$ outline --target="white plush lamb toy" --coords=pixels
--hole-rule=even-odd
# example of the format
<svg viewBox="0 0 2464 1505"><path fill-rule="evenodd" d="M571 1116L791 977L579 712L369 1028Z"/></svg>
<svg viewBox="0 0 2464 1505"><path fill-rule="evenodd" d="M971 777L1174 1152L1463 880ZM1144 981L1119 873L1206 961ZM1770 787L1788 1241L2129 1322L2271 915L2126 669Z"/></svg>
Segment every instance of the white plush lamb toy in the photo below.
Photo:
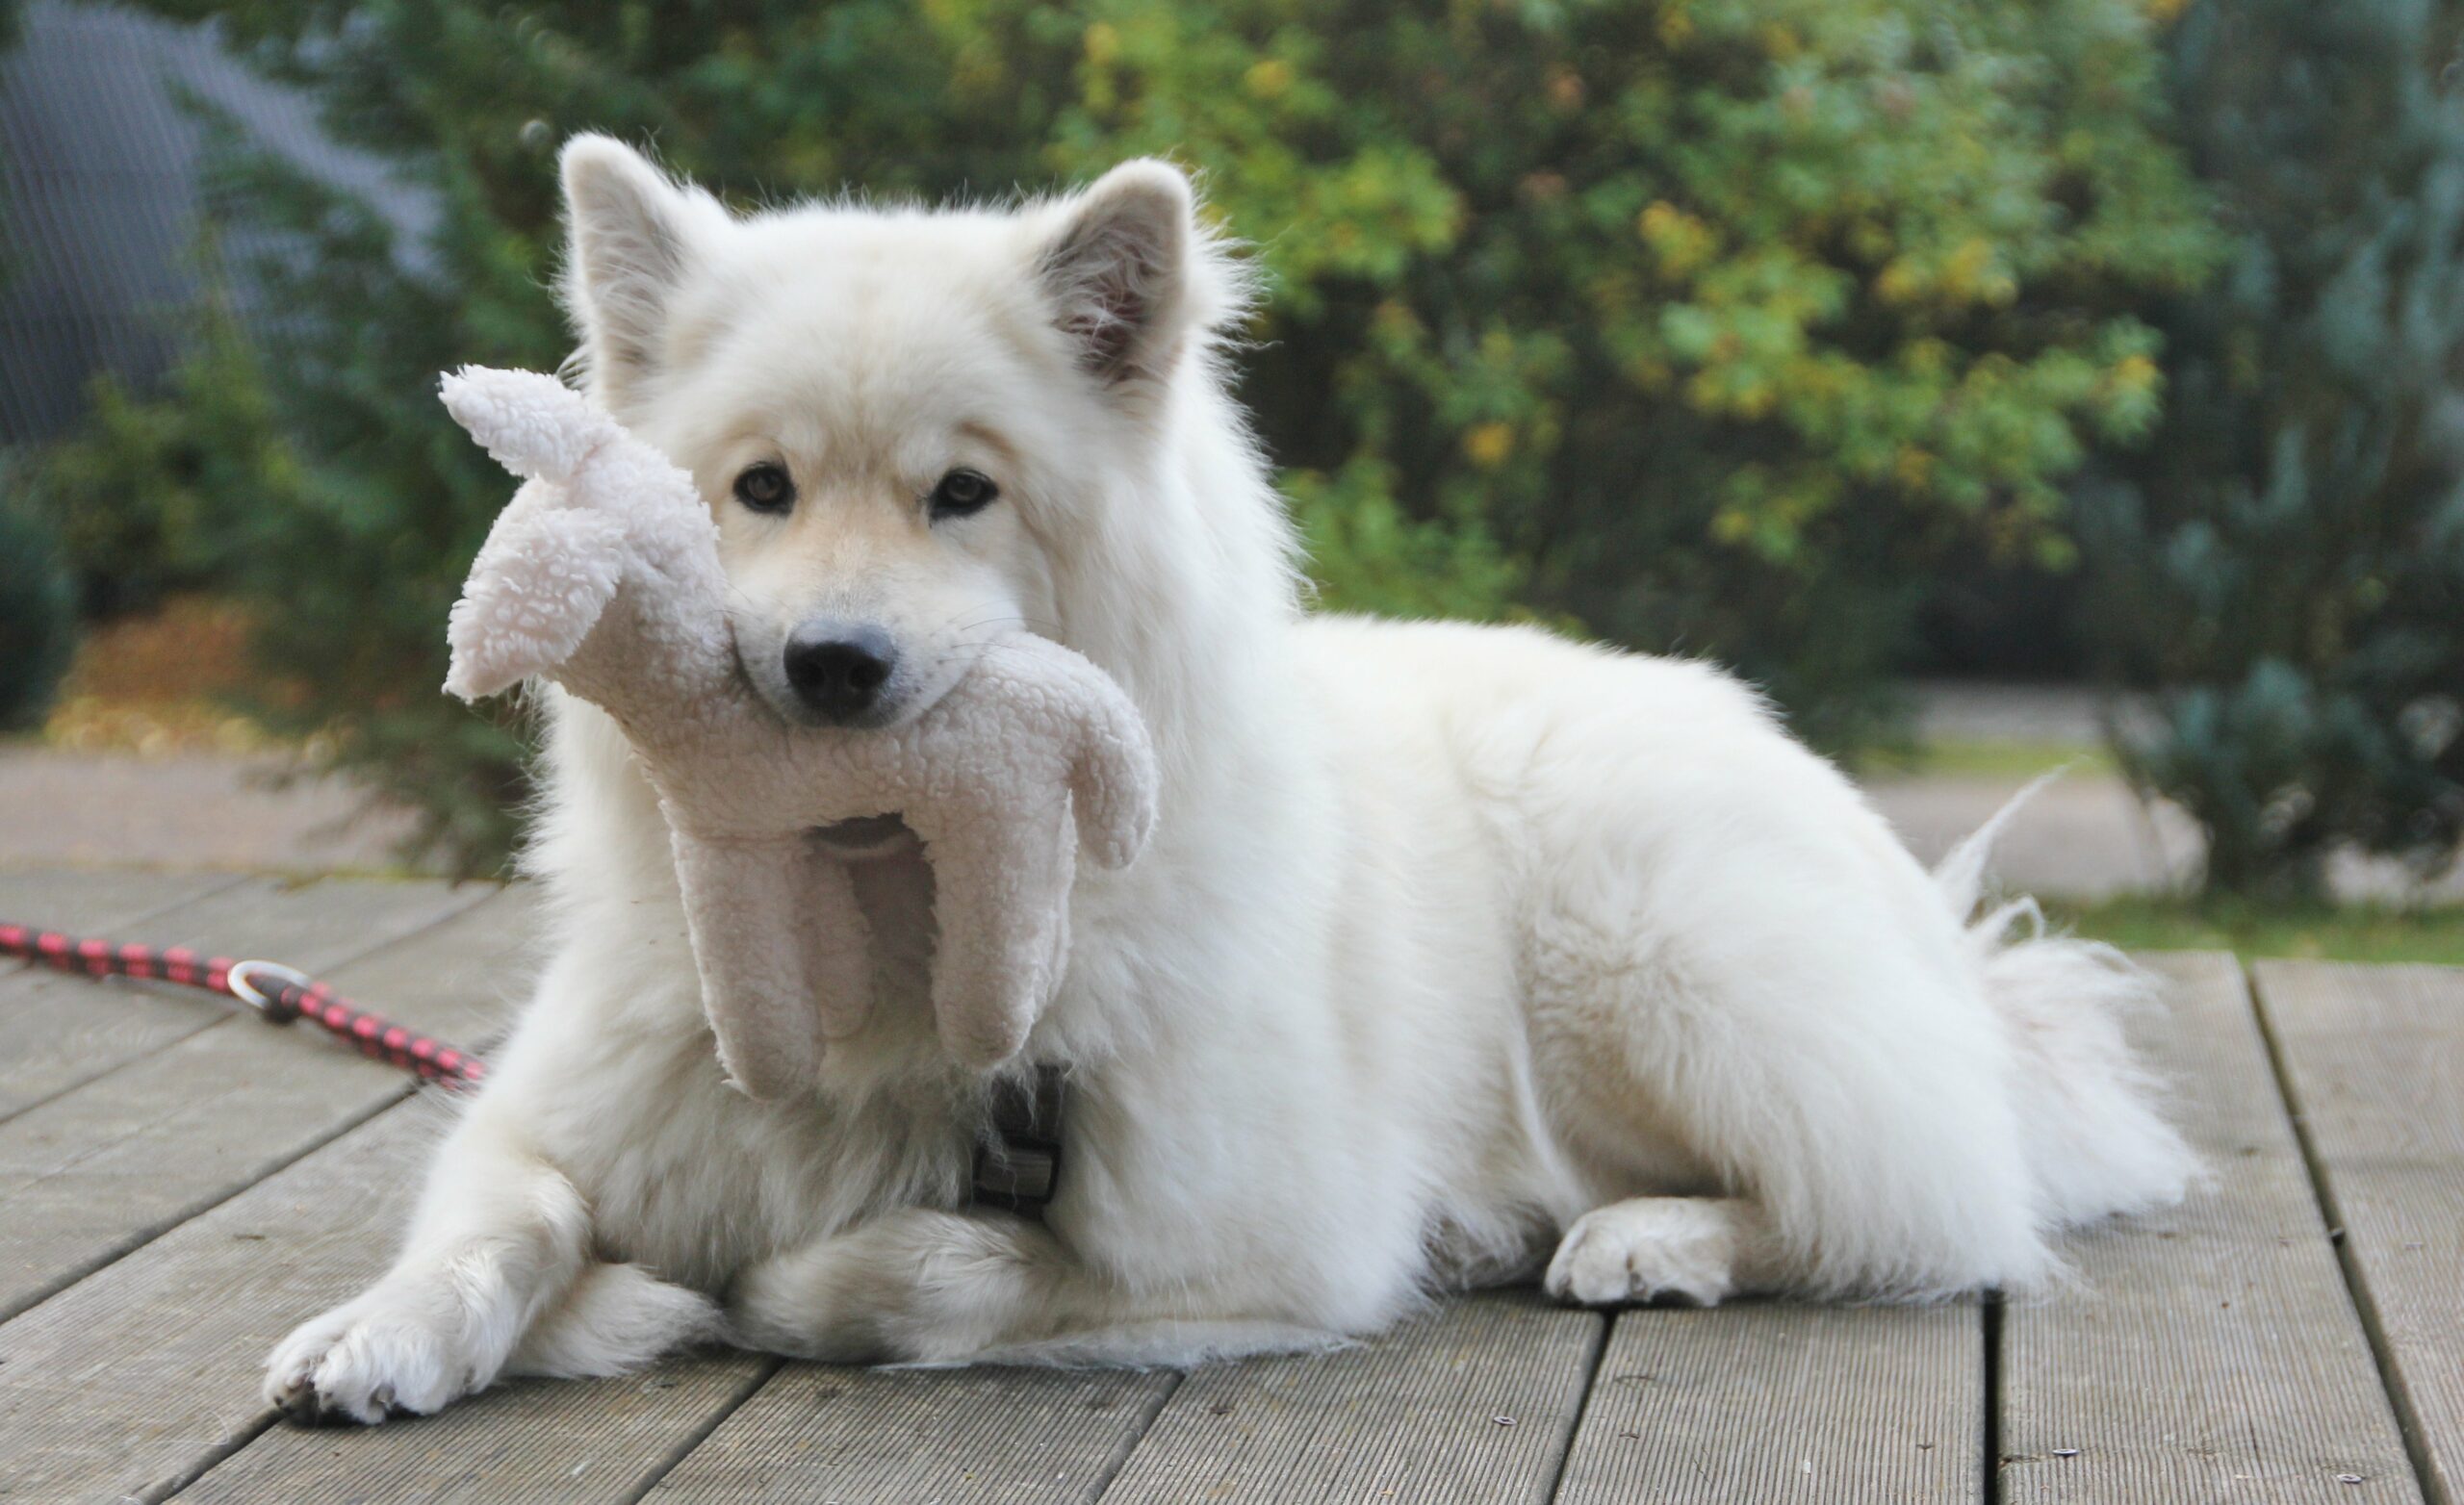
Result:
<svg viewBox="0 0 2464 1505"><path fill-rule="evenodd" d="M446 407L503 465L527 480L496 523L450 617L449 692L475 700L540 676L608 710L628 734L659 796L671 831L691 941L721 1060L740 1088L762 1100L810 1090L825 1038L843 1037L863 1024L873 989L867 930L846 870L806 840L809 829L851 818L899 814L923 840L936 880L935 1019L943 1043L965 1065L986 1069L1014 1055L1058 985L1067 951L1067 908L1080 841L1103 866L1123 867L1139 853L1154 820L1158 776L1143 723L1117 684L1074 651L1029 634L1010 635L985 652L963 679L911 724L880 731L790 727L759 700L743 676L726 611L715 523L687 474L553 377L472 367L443 379Z"/></svg>

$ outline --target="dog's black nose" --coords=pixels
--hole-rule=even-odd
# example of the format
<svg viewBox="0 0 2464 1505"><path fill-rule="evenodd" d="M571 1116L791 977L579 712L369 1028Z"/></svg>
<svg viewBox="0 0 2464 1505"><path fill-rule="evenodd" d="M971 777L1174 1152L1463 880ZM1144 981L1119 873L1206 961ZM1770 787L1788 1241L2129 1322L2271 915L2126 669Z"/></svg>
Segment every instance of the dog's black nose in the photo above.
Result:
<svg viewBox="0 0 2464 1505"><path fill-rule="evenodd" d="M888 634L879 627L816 618L796 627L783 648L783 668L789 683L808 707L824 720L842 723L855 720L871 710L895 668L895 647Z"/></svg>

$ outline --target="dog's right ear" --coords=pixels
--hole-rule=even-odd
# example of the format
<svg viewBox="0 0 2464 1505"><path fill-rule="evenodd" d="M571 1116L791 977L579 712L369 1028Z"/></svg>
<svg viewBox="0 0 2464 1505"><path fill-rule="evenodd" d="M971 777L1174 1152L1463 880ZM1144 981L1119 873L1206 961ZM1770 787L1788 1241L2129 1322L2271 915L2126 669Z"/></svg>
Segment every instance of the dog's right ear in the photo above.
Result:
<svg viewBox="0 0 2464 1505"><path fill-rule="evenodd" d="M726 213L706 192L672 182L634 150L606 136L586 133L569 140L561 153L561 172L570 238L565 284L568 306L583 333L588 363L604 399L616 406L626 391L656 367L670 305L701 241L725 223Z"/></svg>

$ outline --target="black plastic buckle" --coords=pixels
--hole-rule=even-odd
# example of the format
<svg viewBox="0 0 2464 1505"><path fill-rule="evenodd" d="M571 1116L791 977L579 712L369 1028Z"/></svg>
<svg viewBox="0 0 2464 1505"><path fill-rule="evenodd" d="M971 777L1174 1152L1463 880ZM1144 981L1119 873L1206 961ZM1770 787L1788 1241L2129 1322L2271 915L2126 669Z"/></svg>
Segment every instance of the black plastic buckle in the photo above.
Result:
<svg viewBox="0 0 2464 1505"><path fill-rule="evenodd" d="M1059 1186L1063 1155L1061 1135L1065 1082L1061 1066L1041 1065L1026 1083L1008 1079L996 1084L983 1141L978 1145L973 1167L972 1204L1040 1221Z"/></svg>
<svg viewBox="0 0 2464 1505"><path fill-rule="evenodd" d="M300 1015L299 998L314 985L312 980L296 970L279 963L257 959L235 962L225 974L225 983L233 996L255 1011L263 1021L276 1026L287 1025Z"/></svg>

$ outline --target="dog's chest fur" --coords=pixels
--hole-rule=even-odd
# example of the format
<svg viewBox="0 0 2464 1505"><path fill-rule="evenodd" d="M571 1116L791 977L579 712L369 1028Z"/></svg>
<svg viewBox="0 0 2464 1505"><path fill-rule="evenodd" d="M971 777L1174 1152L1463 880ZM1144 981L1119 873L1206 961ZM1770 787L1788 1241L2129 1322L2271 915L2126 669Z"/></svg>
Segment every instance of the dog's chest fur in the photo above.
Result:
<svg viewBox="0 0 2464 1505"><path fill-rule="evenodd" d="M551 1152L592 1206L600 1257L645 1263L668 1278L717 1290L746 1264L900 1207L962 1205L984 1118L985 1090L952 1068L933 1030L929 984L934 931L929 867L911 852L855 865L857 887L874 933L879 990L875 1020L859 1038L834 1045L823 1063L823 1091L813 1103L756 1104L724 1084L701 1012L689 957L668 947L633 958L640 970L635 1008L572 1037L592 1059L563 1064L607 1083L593 1099L627 1104L624 1133L578 1116L552 1122ZM631 906L640 909L660 902L645 893Z"/></svg>

